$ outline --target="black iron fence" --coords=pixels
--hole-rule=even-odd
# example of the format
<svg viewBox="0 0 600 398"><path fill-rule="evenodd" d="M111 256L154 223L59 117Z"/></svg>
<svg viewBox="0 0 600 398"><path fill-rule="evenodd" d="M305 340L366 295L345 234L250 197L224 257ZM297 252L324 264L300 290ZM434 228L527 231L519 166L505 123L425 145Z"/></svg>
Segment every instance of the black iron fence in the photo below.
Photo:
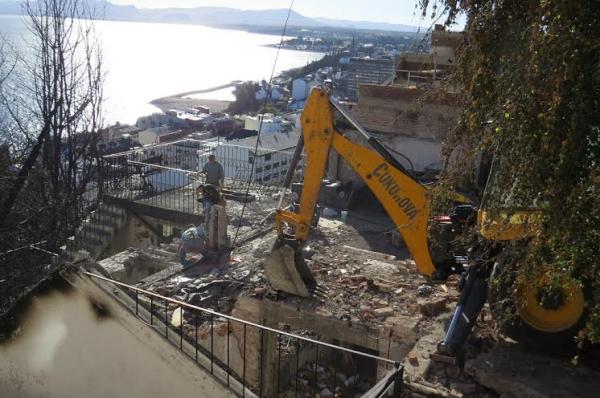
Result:
<svg viewBox="0 0 600 398"><path fill-rule="evenodd" d="M225 177L225 188L234 191L244 191L249 188L253 193L263 194L276 193L283 182L293 154L294 148L283 150L276 150L260 147L247 147L219 141L200 141L188 139L174 142L135 149L131 151L104 156L102 160L102 173L104 177L104 193L134 200L181 188L195 182L203 183L206 177L200 172L208 160L208 155L214 155L219 163L223 166ZM300 160L297 170L300 176L304 164Z"/></svg>
<svg viewBox="0 0 600 398"><path fill-rule="evenodd" d="M118 294L119 299L127 305L133 313L239 396L246 397L303 397L307 396L336 397L380 397L384 396L401 397L403 368L398 362L375 355L317 340L309 336L305 336L243 320L167 297L85 271L85 274L108 286L114 293L118 288L124 294ZM342 359L349 357L368 365L371 372L361 372L355 369L349 369Z"/></svg>
<svg viewBox="0 0 600 398"><path fill-rule="evenodd" d="M151 206L188 214L202 214L195 188L205 182L205 176L201 171L211 154L216 156L217 160L223 167L225 176L224 187L222 191L227 202L227 213L235 230L232 234L241 241L263 227L278 205L278 197L293 155L291 151L274 151L259 147L259 149L228 144L218 141L199 141L187 139L171 143L151 146L103 157L101 166L102 182L100 191L104 197L132 202L142 206ZM303 165L300 161L296 171L296 180L301 178ZM289 197L284 204L289 205L291 201Z"/></svg>

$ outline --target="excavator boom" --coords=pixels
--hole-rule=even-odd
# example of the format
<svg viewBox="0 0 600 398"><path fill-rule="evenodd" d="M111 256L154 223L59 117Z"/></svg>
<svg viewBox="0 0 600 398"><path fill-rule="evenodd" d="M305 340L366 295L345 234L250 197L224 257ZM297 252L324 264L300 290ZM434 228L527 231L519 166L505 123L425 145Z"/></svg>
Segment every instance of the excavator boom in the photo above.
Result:
<svg viewBox="0 0 600 398"><path fill-rule="evenodd" d="M293 227L295 240L301 244L308 238L312 220L330 151L335 150L356 172L379 200L403 237L406 245L413 257L420 273L430 276L436 271L429 251L427 235L427 226L430 214L430 203L427 189L411 177L402 166L380 143L370 136L348 115L343 115L362 132L372 148L368 148L349 140L334 128L334 110L340 106L331 101L327 92L321 89L313 89L301 117L303 139L306 159L304 171L304 182L298 213L278 209L276 216L276 226L280 240L285 236L285 224ZM283 270L293 273L293 268L288 264L292 257L289 249L280 249L286 245L278 243L267 265L267 276L272 280L282 280L281 275L274 274ZM291 288L285 283L286 287L274 286L289 293L306 296L308 290ZM307 275L305 266L296 264L300 275ZM288 278L298 281L301 277L288 274ZM282 256L280 250L284 250L290 252L286 256ZM289 262L282 265L282 261Z"/></svg>

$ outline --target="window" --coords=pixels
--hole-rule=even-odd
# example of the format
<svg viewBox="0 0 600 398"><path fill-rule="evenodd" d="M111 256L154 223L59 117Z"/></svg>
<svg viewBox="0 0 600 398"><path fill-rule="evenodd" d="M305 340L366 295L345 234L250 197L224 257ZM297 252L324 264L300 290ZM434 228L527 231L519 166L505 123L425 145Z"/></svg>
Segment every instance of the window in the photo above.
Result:
<svg viewBox="0 0 600 398"><path fill-rule="evenodd" d="M259 167L255 169L256 174L257 173L261 173L263 170L263 168L261 167Z"/></svg>
<svg viewBox="0 0 600 398"><path fill-rule="evenodd" d="M266 154L264 157L265 161L270 161L271 159L271 154Z"/></svg>
<svg viewBox="0 0 600 398"><path fill-rule="evenodd" d="M263 168L266 170L271 170L272 166L271 165L267 165Z"/></svg>
<svg viewBox="0 0 600 398"><path fill-rule="evenodd" d="M254 157L250 156L248 160L249 163L252 164L254 163Z"/></svg>
<svg viewBox="0 0 600 398"><path fill-rule="evenodd" d="M282 162L281 160L281 165L284 166L288 164L288 161L287 160L283 160Z"/></svg>
<svg viewBox="0 0 600 398"><path fill-rule="evenodd" d="M275 168L279 167L280 163L279 162L275 162L274 164L273 162L273 168Z"/></svg>

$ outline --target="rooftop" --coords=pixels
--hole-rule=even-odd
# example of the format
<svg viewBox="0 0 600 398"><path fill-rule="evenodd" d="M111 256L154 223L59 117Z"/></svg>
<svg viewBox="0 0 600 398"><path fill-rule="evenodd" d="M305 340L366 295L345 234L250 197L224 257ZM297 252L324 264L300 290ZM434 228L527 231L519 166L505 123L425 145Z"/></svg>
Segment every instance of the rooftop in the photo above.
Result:
<svg viewBox="0 0 600 398"><path fill-rule="evenodd" d="M300 130L291 130L293 131L285 132L261 134L259 144L259 148L261 152L270 151L281 151L290 150L296 147L300 134ZM236 140L230 140L227 144L243 146L254 148L256 145L258 137L254 136Z"/></svg>

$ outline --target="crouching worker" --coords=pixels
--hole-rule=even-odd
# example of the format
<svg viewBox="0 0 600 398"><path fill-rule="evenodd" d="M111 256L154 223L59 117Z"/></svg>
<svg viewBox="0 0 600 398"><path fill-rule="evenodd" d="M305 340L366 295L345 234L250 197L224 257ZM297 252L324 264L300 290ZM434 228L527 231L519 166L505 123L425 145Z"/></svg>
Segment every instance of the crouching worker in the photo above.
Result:
<svg viewBox="0 0 600 398"><path fill-rule="evenodd" d="M185 268L191 266L195 262L187 260L187 254L190 252L195 253L199 253L205 256L208 250L208 238L204 228L201 226L192 226L183 232L181 238L181 242L178 253L178 258L180 262Z"/></svg>

